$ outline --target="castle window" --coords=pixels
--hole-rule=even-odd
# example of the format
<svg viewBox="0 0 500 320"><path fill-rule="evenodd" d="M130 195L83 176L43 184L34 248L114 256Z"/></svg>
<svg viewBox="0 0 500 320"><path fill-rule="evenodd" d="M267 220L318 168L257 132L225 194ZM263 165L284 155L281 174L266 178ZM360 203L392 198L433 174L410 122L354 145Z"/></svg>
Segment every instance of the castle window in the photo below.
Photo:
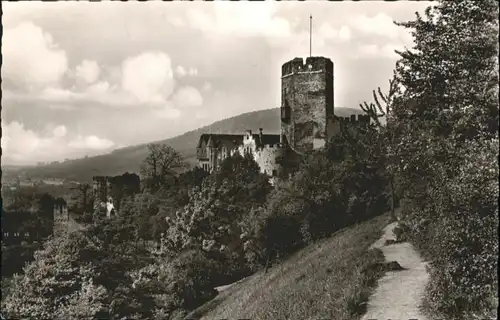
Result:
<svg viewBox="0 0 500 320"><path fill-rule="evenodd" d="M287 122L291 121L290 120L290 111L291 111L289 106L286 100L285 100L282 105L281 108L281 120Z"/></svg>

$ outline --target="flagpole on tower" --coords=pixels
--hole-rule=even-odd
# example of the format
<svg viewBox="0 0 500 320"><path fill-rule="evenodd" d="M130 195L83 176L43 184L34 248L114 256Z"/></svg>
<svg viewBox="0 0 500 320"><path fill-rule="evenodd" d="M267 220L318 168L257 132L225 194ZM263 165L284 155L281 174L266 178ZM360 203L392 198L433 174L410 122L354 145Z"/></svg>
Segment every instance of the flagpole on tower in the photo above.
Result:
<svg viewBox="0 0 500 320"><path fill-rule="evenodd" d="M312 55L312 15L310 15L310 58Z"/></svg>

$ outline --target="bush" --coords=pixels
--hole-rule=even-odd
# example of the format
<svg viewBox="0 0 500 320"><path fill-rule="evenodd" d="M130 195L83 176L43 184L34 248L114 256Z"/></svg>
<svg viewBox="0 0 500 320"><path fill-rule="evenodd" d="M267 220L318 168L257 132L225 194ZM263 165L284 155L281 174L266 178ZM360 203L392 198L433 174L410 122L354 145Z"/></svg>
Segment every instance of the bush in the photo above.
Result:
<svg viewBox="0 0 500 320"><path fill-rule="evenodd" d="M490 299L497 294L498 240L498 166L497 162L498 150L498 141L478 140L464 145L461 151L463 158L458 167L458 172L453 176L442 174L446 169L446 163L437 163L435 173L431 178L425 197L414 192L413 197L406 196L412 212L404 215L404 221L409 227L411 239L432 259L430 270L431 278L428 289L428 304L434 311L450 315L456 315L495 309L495 302Z"/></svg>
<svg viewBox="0 0 500 320"><path fill-rule="evenodd" d="M161 260L131 273L131 277L133 281L133 287L135 291L142 292L154 298L154 307L153 314L160 318L166 318L184 310L192 310L211 299L217 294L214 288L215 280L221 268L221 265L209 258L207 254L199 250L189 250L182 253L177 257L169 261Z"/></svg>
<svg viewBox="0 0 500 320"><path fill-rule="evenodd" d="M498 258L498 166L496 159L498 152L498 140L489 142L485 141L473 142L466 146L466 158L457 176L449 182L449 195L446 200L439 204L441 218L436 223L433 243L436 260L431 271L432 280L429 289L429 298L431 306L438 310L448 313L460 313L481 310L490 310L496 307L489 298L498 293L497 274Z"/></svg>

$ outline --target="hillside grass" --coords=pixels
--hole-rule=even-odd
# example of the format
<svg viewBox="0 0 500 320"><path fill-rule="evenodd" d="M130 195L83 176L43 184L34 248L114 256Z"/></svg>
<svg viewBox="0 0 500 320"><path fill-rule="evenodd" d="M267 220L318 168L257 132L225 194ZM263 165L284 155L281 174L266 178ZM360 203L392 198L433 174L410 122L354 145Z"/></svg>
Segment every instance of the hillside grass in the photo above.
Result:
<svg viewBox="0 0 500 320"><path fill-rule="evenodd" d="M366 303L379 278L383 275L383 271L376 271L369 267L376 263L384 262L384 257L380 249L368 249L372 244L381 237L383 228L390 223L389 213L365 222L342 230L323 240L309 246L295 254L283 263L268 270L267 274L261 271L231 286L223 291L215 298L189 314L184 319L306 319L359 319L366 310Z"/></svg>

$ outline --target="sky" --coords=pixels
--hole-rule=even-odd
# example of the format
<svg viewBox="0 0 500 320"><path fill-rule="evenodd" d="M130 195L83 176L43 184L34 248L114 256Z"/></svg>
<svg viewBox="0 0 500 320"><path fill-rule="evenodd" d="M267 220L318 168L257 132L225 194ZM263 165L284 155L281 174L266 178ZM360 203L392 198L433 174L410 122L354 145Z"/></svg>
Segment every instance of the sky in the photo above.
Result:
<svg viewBox="0 0 500 320"><path fill-rule="evenodd" d="M90 156L109 152L117 148L169 138L225 118L252 111L280 107L280 66L292 58L309 56L309 16L312 15L312 55L329 57L334 63L335 106L357 108L361 102L371 100L372 89L386 89L398 57L394 50L412 46L412 37L408 31L392 22L414 20L416 11L422 12L432 3L423 1L295 2L120 2L3 2L2 69L2 163L24 165Z"/></svg>

